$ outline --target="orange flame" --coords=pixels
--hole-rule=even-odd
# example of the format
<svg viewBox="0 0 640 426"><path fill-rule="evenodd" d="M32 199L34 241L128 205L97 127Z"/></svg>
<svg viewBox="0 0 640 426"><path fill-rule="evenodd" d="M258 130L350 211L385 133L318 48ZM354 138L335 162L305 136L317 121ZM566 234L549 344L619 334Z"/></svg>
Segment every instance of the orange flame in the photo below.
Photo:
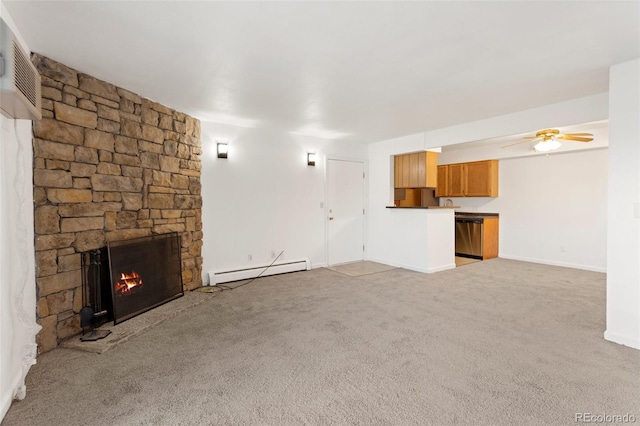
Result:
<svg viewBox="0 0 640 426"><path fill-rule="evenodd" d="M121 273L120 277L115 287L116 292L118 296L123 296L131 293L134 289L143 285L143 281L139 274L133 271L129 274Z"/></svg>

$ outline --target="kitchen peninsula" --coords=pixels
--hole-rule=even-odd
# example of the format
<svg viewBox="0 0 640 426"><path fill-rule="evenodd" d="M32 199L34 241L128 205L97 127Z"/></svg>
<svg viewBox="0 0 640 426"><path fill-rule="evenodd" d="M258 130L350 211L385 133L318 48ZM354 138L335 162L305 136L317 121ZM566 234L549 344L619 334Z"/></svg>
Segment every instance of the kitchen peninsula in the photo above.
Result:
<svg viewBox="0 0 640 426"><path fill-rule="evenodd" d="M402 207L388 206L383 213L388 227L385 232L385 239L386 251L388 258L384 261L393 265L420 272L431 273L455 268L455 231L454 206L448 207L431 206L425 207Z"/></svg>

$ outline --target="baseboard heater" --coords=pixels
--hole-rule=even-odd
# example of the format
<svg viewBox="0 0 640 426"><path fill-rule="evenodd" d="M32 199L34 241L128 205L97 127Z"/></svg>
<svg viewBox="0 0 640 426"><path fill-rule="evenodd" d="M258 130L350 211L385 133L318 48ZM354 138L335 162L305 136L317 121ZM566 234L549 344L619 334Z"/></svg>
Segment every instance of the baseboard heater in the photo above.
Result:
<svg viewBox="0 0 640 426"><path fill-rule="evenodd" d="M289 261L276 263L270 266L268 264L260 266L254 266L247 268L231 270L210 272L209 275L210 281L209 285L215 285L221 283L229 282L254 278L258 276L267 276L299 271L310 270L310 259L301 259L303 260Z"/></svg>

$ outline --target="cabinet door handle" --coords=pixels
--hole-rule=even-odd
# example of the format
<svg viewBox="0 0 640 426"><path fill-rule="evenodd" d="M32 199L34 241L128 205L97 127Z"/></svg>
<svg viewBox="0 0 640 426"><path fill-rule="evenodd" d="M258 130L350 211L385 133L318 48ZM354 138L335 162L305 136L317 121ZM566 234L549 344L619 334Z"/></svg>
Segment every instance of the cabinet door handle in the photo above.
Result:
<svg viewBox="0 0 640 426"><path fill-rule="evenodd" d="M330 221L335 219L333 218L335 217L328 217L328 221L329 219Z"/></svg>

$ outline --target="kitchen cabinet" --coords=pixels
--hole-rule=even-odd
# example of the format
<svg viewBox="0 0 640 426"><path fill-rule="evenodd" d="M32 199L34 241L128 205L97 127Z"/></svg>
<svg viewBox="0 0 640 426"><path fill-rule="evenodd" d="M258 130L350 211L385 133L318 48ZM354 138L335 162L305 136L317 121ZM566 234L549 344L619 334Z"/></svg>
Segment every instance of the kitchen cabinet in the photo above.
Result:
<svg viewBox="0 0 640 426"><path fill-rule="evenodd" d="M408 188L406 189L395 189L398 191L402 191L400 195L401 195L401 199L398 200L396 205L402 207L413 207L422 205L422 196L421 189L416 189Z"/></svg>
<svg viewBox="0 0 640 426"><path fill-rule="evenodd" d="M435 188L437 185L437 153L429 151L419 152L394 156L394 188Z"/></svg>
<svg viewBox="0 0 640 426"><path fill-rule="evenodd" d="M410 157L411 156L407 155L394 156L394 188L410 188L410 176L411 170L410 161Z"/></svg>
<svg viewBox="0 0 640 426"><path fill-rule="evenodd" d="M484 161L460 163L438 166L438 186L436 190L437 197L498 197L498 160L487 160ZM440 178L440 173L446 171L446 178Z"/></svg>
<svg viewBox="0 0 640 426"><path fill-rule="evenodd" d="M435 193L435 197L442 197L447 196L449 190L448 187L448 165L437 166L437 184Z"/></svg>
<svg viewBox="0 0 640 426"><path fill-rule="evenodd" d="M483 246L483 260L494 258L498 257L499 249L499 219L496 217L489 218L484 218L482 246Z"/></svg>
<svg viewBox="0 0 640 426"><path fill-rule="evenodd" d="M498 160L489 160L487 161L473 162L465 164L466 184L465 191L465 195L469 197L498 197Z"/></svg>
<svg viewBox="0 0 640 426"><path fill-rule="evenodd" d="M400 156L394 156L394 188L402 188L402 157Z"/></svg>
<svg viewBox="0 0 640 426"><path fill-rule="evenodd" d="M448 194L445 196L456 197L465 197L465 186L466 181L465 170L465 165L462 163L459 164L453 164L449 165L447 170L448 182Z"/></svg>
<svg viewBox="0 0 640 426"><path fill-rule="evenodd" d="M402 184L401 188L409 188L410 172L410 159L409 155L405 155L401 157L402 163L402 178L401 182Z"/></svg>

